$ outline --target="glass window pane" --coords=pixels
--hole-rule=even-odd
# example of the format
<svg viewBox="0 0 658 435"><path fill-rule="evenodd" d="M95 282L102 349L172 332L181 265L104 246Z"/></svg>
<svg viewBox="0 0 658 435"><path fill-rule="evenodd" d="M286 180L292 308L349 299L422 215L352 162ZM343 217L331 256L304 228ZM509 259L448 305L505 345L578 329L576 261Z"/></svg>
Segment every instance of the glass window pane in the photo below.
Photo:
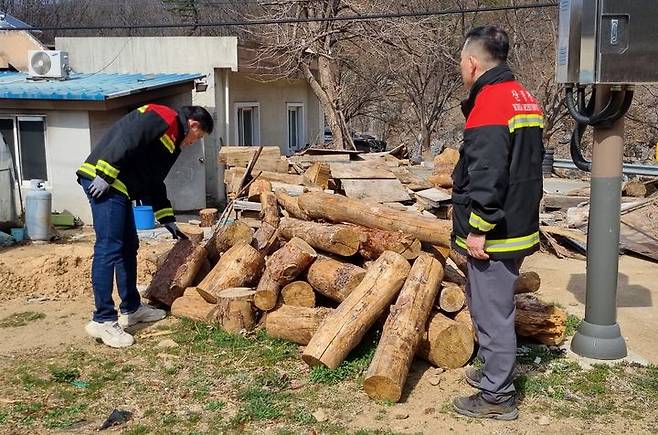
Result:
<svg viewBox="0 0 658 435"><path fill-rule="evenodd" d="M23 180L38 179L47 180L44 122L42 120L38 121L32 120L27 121L19 120L19 135L20 161Z"/></svg>
<svg viewBox="0 0 658 435"><path fill-rule="evenodd" d="M243 110L244 132L244 145L249 146L253 145L253 130L252 113L252 109L251 108Z"/></svg>

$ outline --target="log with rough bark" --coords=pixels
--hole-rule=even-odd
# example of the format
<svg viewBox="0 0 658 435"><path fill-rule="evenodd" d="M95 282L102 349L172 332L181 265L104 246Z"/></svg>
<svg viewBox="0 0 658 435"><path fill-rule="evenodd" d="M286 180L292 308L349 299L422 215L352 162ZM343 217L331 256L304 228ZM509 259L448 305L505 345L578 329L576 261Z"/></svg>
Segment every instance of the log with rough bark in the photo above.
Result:
<svg viewBox="0 0 658 435"><path fill-rule="evenodd" d="M238 244L251 244L254 232L249 226L242 222L237 221L219 228L217 230L206 244L206 249L208 252L208 257L213 265L216 264L219 259L221 254L227 251L232 247Z"/></svg>
<svg viewBox="0 0 658 435"><path fill-rule="evenodd" d="M373 264L368 270L362 281L333 313L326 318L307 346L302 356L303 360L311 366L322 365L332 369L336 368L362 339L366 332L382 314L402 287L410 269L408 261L399 254L387 250Z"/></svg>
<svg viewBox="0 0 658 435"><path fill-rule="evenodd" d="M254 299L254 305L262 311L269 311L275 308L277 304L282 286L271 277L266 269L257 287Z"/></svg>
<svg viewBox="0 0 658 435"><path fill-rule="evenodd" d="M435 366L447 369L458 368L464 366L471 358L474 348L474 341L471 329L465 322L458 322L449 318L438 312L434 312L430 315L426 331L423 335L419 349L419 355Z"/></svg>
<svg viewBox="0 0 658 435"><path fill-rule="evenodd" d="M268 313L265 320L265 327L268 334L273 337L287 340L302 345L307 345L321 324L325 319L333 310L329 308L322 307L312 308L283 305L275 310Z"/></svg>
<svg viewBox="0 0 658 435"><path fill-rule="evenodd" d="M208 303L198 292L195 287L188 287L182 296L176 299L171 306L171 313L174 317L181 318L186 318L197 321L206 322L212 322L212 312L215 307L215 304Z"/></svg>
<svg viewBox="0 0 658 435"><path fill-rule="evenodd" d="M329 224L305 221L292 218L282 218L279 227L279 232L280 236L286 239L290 239L294 237L298 237L306 241L308 244L317 249L343 256L351 256L357 253L362 239L362 235L358 227L338 224Z"/></svg>
<svg viewBox="0 0 658 435"><path fill-rule="evenodd" d="M367 260L376 260L385 250L393 251L398 253L408 260L412 260L418 257L421 252L421 243L418 239L403 233L399 231L395 232L363 227L357 227L364 236L359 248L359 253Z"/></svg>
<svg viewBox="0 0 658 435"><path fill-rule="evenodd" d="M217 304L211 315L216 323L218 323L225 331L233 333L239 333L242 331L249 331L253 330L256 324L255 315L252 306L255 292L250 288L239 287L224 289L217 294Z"/></svg>
<svg viewBox="0 0 658 435"><path fill-rule="evenodd" d="M441 310L445 313L455 313L459 311L464 307L466 300L466 296L462 287L456 284L445 282L441 290L438 304Z"/></svg>
<svg viewBox="0 0 658 435"><path fill-rule="evenodd" d="M283 304L292 306L309 307L316 307L316 302L315 293L312 286L308 283L304 281L293 281L293 282L283 287L281 291L281 297Z"/></svg>
<svg viewBox="0 0 658 435"><path fill-rule="evenodd" d="M259 252L249 245L245 244L237 244L224 253L212 270L197 287L198 291L204 299L211 303L217 303L218 294L223 290L229 288L247 286L255 284L261 276L264 266L264 258Z"/></svg>
<svg viewBox="0 0 658 435"><path fill-rule="evenodd" d="M298 198L290 195L284 190L280 189L277 189L276 192L278 202L281 207L288 213L290 217L303 220L310 220L310 217L303 212L299 206L298 202Z"/></svg>
<svg viewBox="0 0 658 435"><path fill-rule="evenodd" d="M208 258L206 258L202 263L199 269L192 282L192 286L196 286L203 281L208 274L209 274L213 267Z"/></svg>
<svg viewBox="0 0 658 435"><path fill-rule="evenodd" d="M366 374L363 386L365 391L371 399L380 400L400 401L409 370L418 346L443 276L443 267L438 261L428 254L423 254L416 259L407 279L384 325L381 337L372 361Z"/></svg>
<svg viewBox="0 0 658 435"><path fill-rule="evenodd" d="M307 281L317 292L337 302L342 302L362 280L366 273L366 270L350 263L345 263L326 257L320 257L312 264L307 273Z"/></svg>
<svg viewBox="0 0 658 435"><path fill-rule="evenodd" d="M212 227L217 220L218 216L218 210L215 208L207 208L200 210L199 214L200 220L199 227Z"/></svg>
<svg viewBox="0 0 658 435"><path fill-rule="evenodd" d="M533 271L528 272L524 272L520 274L515 283L514 289L516 294L527 293L532 293L537 291L540 287L541 281L539 275Z"/></svg>
<svg viewBox="0 0 658 435"><path fill-rule="evenodd" d="M194 279L206 260L207 253L204 247L195 243L190 240L179 240L168 253L166 258L156 271L149 285L144 293L144 297L149 300L159 302L167 306L171 306L176 299L183 295L186 288L192 285Z"/></svg>
<svg viewBox="0 0 658 435"><path fill-rule="evenodd" d="M261 193L266 192L272 192L272 185L270 181L263 179L258 178L249 186L248 197L249 201L260 202L261 198Z"/></svg>
<svg viewBox="0 0 658 435"><path fill-rule="evenodd" d="M262 209L261 213L262 225L256 232L254 235L254 240L253 244L255 248L262 252L267 254L274 245L276 241L278 228L280 220L278 204L276 195L270 191L266 191L261 193L260 197Z"/></svg>
<svg viewBox="0 0 658 435"><path fill-rule="evenodd" d="M566 312L562 309L554 305L545 303L534 296L530 294L522 294L516 296L516 314L515 323L517 335L527 337L533 338L546 345L559 345L564 341L566 333Z"/></svg>
<svg viewBox="0 0 658 435"><path fill-rule="evenodd" d="M444 280L448 282L453 283L465 287L466 285L466 278L455 268L448 264L445 266L444 273Z"/></svg>
<svg viewBox="0 0 658 435"><path fill-rule="evenodd" d="M465 277L468 277L467 261L467 257L461 254L454 250L451 250L450 254L450 258L455 264L459 270L463 273Z"/></svg>
<svg viewBox="0 0 658 435"><path fill-rule="evenodd" d="M312 264L317 257L316 251L305 241L298 237L294 237L267 259L267 270L272 279L283 286L293 281Z"/></svg>
<svg viewBox="0 0 658 435"><path fill-rule="evenodd" d="M450 242L451 222L412 215L409 213L392 209L388 207L349 198L343 196L324 193L304 193L299 198L299 205L305 213L314 218L324 219L339 223L344 222L357 224L370 228L375 228L390 231L402 231L420 240L449 247Z"/></svg>

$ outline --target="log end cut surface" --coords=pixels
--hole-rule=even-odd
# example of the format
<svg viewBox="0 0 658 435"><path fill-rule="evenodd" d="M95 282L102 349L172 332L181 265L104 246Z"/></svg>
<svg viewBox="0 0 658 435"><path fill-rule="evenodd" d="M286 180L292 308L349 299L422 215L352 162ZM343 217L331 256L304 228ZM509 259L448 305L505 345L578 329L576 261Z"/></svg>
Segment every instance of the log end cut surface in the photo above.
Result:
<svg viewBox="0 0 658 435"><path fill-rule="evenodd" d="M364 390L369 397L374 400L387 400L395 402L399 401L402 395L402 388L388 377L384 376L372 376L363 381Z"/></svg>

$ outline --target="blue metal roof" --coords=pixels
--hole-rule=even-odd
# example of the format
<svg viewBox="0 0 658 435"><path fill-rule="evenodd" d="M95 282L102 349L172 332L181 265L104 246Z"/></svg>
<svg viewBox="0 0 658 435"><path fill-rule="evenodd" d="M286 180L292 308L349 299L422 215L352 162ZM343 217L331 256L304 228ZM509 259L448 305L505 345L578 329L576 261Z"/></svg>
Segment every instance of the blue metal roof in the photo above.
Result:
<svg viewBox="0 0 658 435"><path fill-rule="evenodd" d="M32 27L24 22L6 13L7 12L0 11L0 29L23 27Z"/></svg>
<svg viewBox="0 0 658 435"><path fill-rule="evenodd" d="M204 76L201 74L118 74L106 73L88 74L72 73L68 80L29 80L27 73L13 72L0 72L0 99L43 100L84 101L103 101L156 89L185 83Z"/></svg>

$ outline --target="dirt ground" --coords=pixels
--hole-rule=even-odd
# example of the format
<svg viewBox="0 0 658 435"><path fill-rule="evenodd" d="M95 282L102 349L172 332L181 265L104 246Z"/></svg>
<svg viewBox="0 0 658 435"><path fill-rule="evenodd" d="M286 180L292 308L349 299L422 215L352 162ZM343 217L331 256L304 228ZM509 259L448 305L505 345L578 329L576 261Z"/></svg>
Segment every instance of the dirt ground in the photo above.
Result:
<svg viewBox="0 0 658 435"><path fill-rule="evenodd" d="M635 367L621 367L603 378L626 396L590 403L587 394L600 395L602 386L587 373L565 371L580 380L568 388L581 399L564 401L565 378L559 376L563 361L540 349L540 365L534 355L521 371L528 373L520 419L515 422L479 421L456 416L449 408L452 396L474 392L463 382L461 369L441 373L422 362L414 362L401 404L371 402L360 388L358 359L351 366L355 374L343 383L321 384L335 374L315 373L298 360L299 348L258 336L247 343L170 318L136 332L137 344L127 351L116 351L94 343L82 331L91 314L90 271L93 235L87 231L70 234L68 243L45 245L28 245L0 251L0 322L20 313L39 313L14 327L0 327L0 364L4 369L0 379L0 433L37 433L55 430L66 433L94 433L108 410L122 406L134 413L131 423L108 432L143 433L426 433L484 433L491 434L572 433L656 433L658 375L640 383ZM658 295L654 263L625 256L620 261L619 321L630 350L654 363L658 362L658 311L652 302ZM541 298L562 304L571 314L584 316L585 261L561 260L547 254L536 254L525 263L524 269L537 271L542 279ZM106 380L98 390L83 392L59 382L60 372L52 367L75 367L77 378L96 381L97 371L113 366L136 378L135 385ZM155 268L154 258L172 245L169 241L142 242L139 257L139 284L146 285ZM20 407L32 400L45 401L40 411L26 411ZM628 393L648 381L650 394ZM641 419L633 413L633 406L643 409ZM561 400L556 405L547 401L554 396ZM261 389L252 390L255 381ZM622 376L628 371L631 381Z"/></svg>

